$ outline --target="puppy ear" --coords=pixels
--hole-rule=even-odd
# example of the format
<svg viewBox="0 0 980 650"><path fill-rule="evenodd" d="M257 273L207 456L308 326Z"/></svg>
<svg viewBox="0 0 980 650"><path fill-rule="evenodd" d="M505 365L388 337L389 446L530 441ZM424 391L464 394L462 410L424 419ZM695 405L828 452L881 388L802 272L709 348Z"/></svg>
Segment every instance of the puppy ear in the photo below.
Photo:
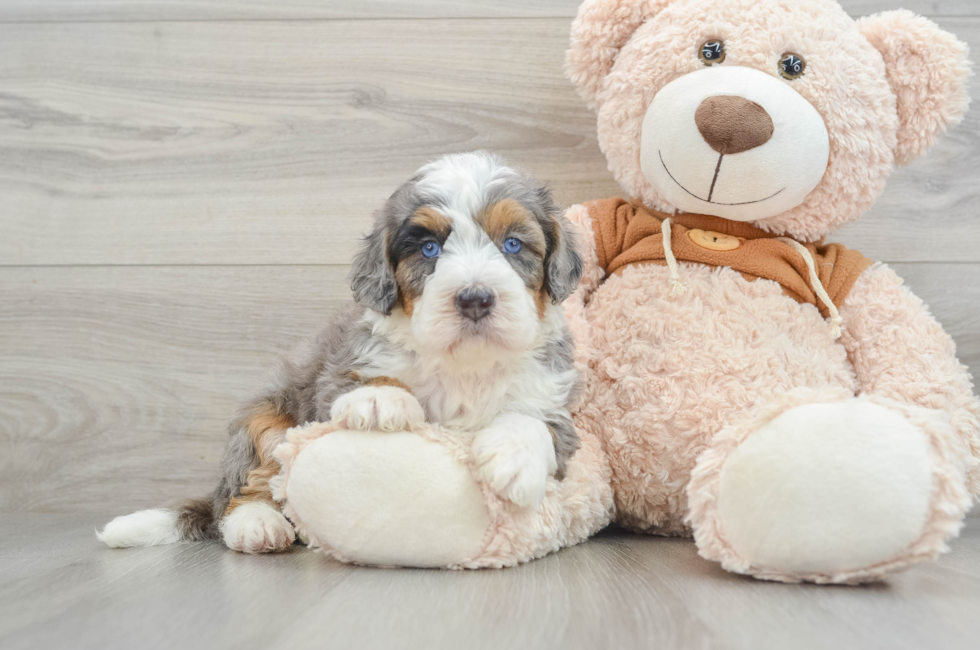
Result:
<svg viewBox="0 0 980 650"><path fill-rule="evenodd" d="M597 96L604 80L610 71L619 52L639 26L648 18L654 16L675 0L586 0L579 8L577 16L572 25L570 49L566 53L565 74L576 86L580 94L593 111L597 108Z"/></svg>
<svg viewBox="0 0 980 650"><path fill-rule="evenodd" d="M898 164L905 164L926 151L945 130L961 121L969 103L966 81L970 73L967 46L951 34L940 29L934 22L904 9L876 14L857 21L860 31L883 56L889 85L896 96L899 121L895 159Z"/></svg>
<svg viewBox="0 0 980 650"><path fill-rule="evenodd" d="M545 228L547 247L545 262L545 287L554 304L562 303L576 289L583 272L583 262L578 250L576 239L571 229L571 223L564 215L562 210L554 203L547 188L541 188L542 203L547 206L546 213L549 218L550 227Z"/></svg>
<svg viewBox="0 0 980 650"><path fill-rule="evenodd" d="M387 220L383 211L376 216L374 228L370 234L365 237L353 261L349 277L355 300L369 308L386 315L390 315L398 296L398 288L388 251Z"/></svg>

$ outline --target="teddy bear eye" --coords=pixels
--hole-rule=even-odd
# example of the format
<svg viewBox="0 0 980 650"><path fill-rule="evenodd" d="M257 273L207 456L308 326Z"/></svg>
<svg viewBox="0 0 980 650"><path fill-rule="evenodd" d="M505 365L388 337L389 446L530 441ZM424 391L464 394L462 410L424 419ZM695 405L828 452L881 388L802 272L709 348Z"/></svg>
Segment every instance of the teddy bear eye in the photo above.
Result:
<svg viewBox="0 0 980 650"><path fill-rule="evenodd" d="M794 80L802 76L806 67L806 62L802 57L794 53L785 53L781 58L779 64L780 75L789 80Z"/></svg>
<svg viewBox="0 0 980 650"><path fill-rule="evenodd" d="M699 57L706 67L723 62L726 57L724 42L720 40L709 40L702 44L699 49Z"/></svg>

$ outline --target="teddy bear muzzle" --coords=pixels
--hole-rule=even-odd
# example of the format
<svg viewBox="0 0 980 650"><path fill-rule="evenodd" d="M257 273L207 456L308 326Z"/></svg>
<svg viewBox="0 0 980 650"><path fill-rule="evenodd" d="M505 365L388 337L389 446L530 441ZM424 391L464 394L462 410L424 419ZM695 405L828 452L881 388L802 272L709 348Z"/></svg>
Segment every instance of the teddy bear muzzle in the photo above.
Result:
<svg viewBox="0 0 980 650"><path fill-rule="evenodd" d="M715 66L681 76L660 88L646 111L641 136L641 165L644 176L669 203L683 211L711 215L739 221L757 221L778 215L800 205L825 175L829 158L829 135L820 113L788 82L754 68L734 66Z"/></svg>

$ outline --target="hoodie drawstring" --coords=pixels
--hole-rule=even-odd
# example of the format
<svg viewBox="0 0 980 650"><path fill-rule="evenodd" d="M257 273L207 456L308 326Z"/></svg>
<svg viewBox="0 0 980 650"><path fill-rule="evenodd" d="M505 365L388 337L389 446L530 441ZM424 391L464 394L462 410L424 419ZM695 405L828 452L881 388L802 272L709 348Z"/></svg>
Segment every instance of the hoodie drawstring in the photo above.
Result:
<svg viewBox="0 0 980 650"><path fill-rule="evenodd" d="M807 248L795 240L787 237L780 237L776 239L785 243L798 252L803 259L808 269L810 283L819 300L825 305L830 315L830 332L835 340L841 337L843 320L838 309L831 299L817 273L813 256ZM686 293L686 288L680 278L678 263L673 253L671 243L671 218L665 218L662 223L662 234L665 259L669 272L673 296L680 296Z"/></svg>
<svg viewBox="0 0 980 650"><path fill-rule="evenodd" d="M665 218L662 223L662 229L663 245L665 253L665 259L669 271L672 288L672 295L677 296L681 296L686 292L686 288L680 279L678 263L672 251L671 242L671 223L670 218Z"/></svg>
<svg viewBox="0 0 980 650"><path fill-rule="evenodd" d="M841 338L843 319L819 278L816 270L813 256L807 248L793 239L779 236L777 239L791 246L803 257L808 269L810 282L817 296L825 305L830 315L831 334L835 340Z"/></svg>

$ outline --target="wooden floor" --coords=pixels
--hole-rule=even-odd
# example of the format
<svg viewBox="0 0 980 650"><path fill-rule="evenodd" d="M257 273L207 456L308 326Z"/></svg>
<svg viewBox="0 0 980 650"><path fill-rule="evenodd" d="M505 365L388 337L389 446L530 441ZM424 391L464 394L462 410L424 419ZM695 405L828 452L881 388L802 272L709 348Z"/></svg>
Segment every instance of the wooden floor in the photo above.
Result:
<svg viewBox="0 0 980 650"><path fill-rule="evenodd" d="M513 571L470 574L365 570L328 564L301 550L278 558L245 558L209 545L112 552L95 544L91 530L110 516L210 490L220 455L226 418L282 351L319 326L349 294L345 279L353 245L384 198L422 163L444 152L492 148L551 183L563 204L619 194L596 143L594 119L561 73L574 0L0 0L0 584L0 647L283 646L330 645L333 639L361 648L393 637L469 647L765 647L898 647L964 647L980 639L980 527L977 520L949 557L878 587L848 590L777 586L742 580L697 559L691 542L611 535ZM980 365L980 105L926 157L897 172L872 213L832 237L896 268L945 325L976 376ZM980 52L980 4L973 0L903 0L898 4L932 17ZM845 0L854 16L894 7L892 0Z"/></svg>
<svg viewBox="0 0 980 650"><path fill-rule="evenodd" d="M578 650L651 648L776 649L976 649L980 638L980 520L973 519L952 552L935 565L917 568L877 586L835 587L767 583L727 573L698 557L690 540L604 533L586 543L514 569L459 572L354 567L330 561L299 546L280 556L244 556L212 543L120 550L101 547L90 534L104 516L17 514L0 519L0 646L5 650L199 648L208 650L258 648L273 650L407 648Z"/></svg>

